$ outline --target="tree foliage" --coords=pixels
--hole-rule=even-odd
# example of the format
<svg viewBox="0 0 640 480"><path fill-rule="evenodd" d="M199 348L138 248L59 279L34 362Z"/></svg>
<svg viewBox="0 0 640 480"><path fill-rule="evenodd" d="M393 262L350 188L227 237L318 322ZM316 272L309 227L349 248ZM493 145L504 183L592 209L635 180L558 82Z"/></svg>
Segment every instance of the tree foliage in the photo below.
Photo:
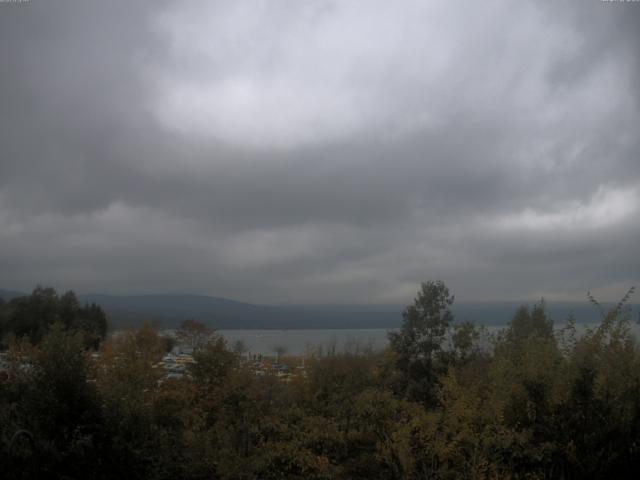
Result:
<svg viewBox="0 0 640 480"><path fill-rule="evenodd" d="M150 325L115 335L101 343L99 353L91 350L78 318L80 308L71 296L39 291L31 307L46 319L30 325L29 335L9 337L0 386L0 461L4 478L261 479L541 479L634 478L640 470L640 348L632 333L630 315L621 307L605 314L600 324L581 332L573 319L559 332L545 311L543 303L518 309L504 332L488 343L471 323L455 323L450 308L454 298L442 282L423 283L414 303L405 310L403 328L391 336L388 350L357 349L326 351L307 359L304 374L288 382L275 375L258 376L220 336L210 331L198 339L190 374L180 379L163 379L158 364L166 352L166 342ZM2 307L27 309L26 305L8 304Z"/></svg>
<svg viewBox="0 0 640 480"><path fill-rule="evenodd" d="M214 335L214 331L204 324L193 319L188 319L181 322L175 333L178 344L186 346L189 350L194 351L198 350L204 347Z"/></svg>
<svg viewBox="0 0 640 480"><path fill-rule="evenodd" d="M78 299L73 291L69 291L60 296L53 288L37 286L30 295L15 298L5 304L0 304L0 331L4 338L11 335L28 338L32 343L38 343L49 331L56 322L62 324L65 328L81 332L85 346L96 349L107 333L107 317L101 308L95 304L81 305Z"/></svg>
<svg viewBox="0 0 640 480"><path fill-rule="evenodd" d="M454 301L454 296L442 281L423 282L414 303L408 306L403 313L403 324L399 331L389 333L390 346L394 353L396 365L400 374L397 388L409 399L421 402L428 406L433 406L437 401L437 391L439 380L452 364L469 361L480 353L477 347L480 334L476 326L469 322L454 324L454 317L450 307Z"/></svg>

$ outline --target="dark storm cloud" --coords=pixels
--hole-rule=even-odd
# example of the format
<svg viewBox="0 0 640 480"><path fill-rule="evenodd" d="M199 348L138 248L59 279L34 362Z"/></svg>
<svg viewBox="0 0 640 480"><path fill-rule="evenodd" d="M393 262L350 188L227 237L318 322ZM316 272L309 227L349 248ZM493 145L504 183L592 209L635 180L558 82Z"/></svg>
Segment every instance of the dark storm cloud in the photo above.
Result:
<svg viewBox="0 0 640 480"><path fill-rule="evenodd" d="M462 299L580 296L588 289L614 295L637 280L640 226L640 5L609 2L487 2L462 5L449 2L226 2L32 2L0 5L0 149L0 287L28 289L38 282L87 292L200 292L259 302L407 302L421 279L444 278Z"/></svg>

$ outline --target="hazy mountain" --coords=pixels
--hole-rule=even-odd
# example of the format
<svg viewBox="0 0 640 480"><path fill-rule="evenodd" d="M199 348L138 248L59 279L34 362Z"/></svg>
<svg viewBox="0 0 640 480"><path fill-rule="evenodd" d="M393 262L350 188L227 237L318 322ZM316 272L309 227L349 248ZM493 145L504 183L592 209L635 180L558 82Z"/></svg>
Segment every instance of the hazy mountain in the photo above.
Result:
<svg viewBox="0 0 640 480"><path fill-rule="evenodd" d="M95 302L104 308L114 326L134 325L147 321L166 327L173 327L186 318L193 318L219 329L238 329L247 328L264 329L275 328L284 329L307 328L382 328L400 325L400 307L323 306L274 306L254 305L222 298L197 295L144 295L120 296L92 294L78 296L84 302Z"/></svg>
<svg viewBox="0 0 640 480"><path fill-rule="evenodd" d="M14 298L26 295L25 293L17 291L7 290L0 289L0 296L3 300L8 301Z"/></svg>
<svg viewBox="0 0 640 480"><path fill-rule="evenodd" d="M93 302L101 306L107 314L113 328L139 325L147 321L161 328L172 328L186 318L192 318L218 329L241 329L245 328L260 329L349 328L396 328L402 323L402 305L337 306L273 306L255 305L227 299L201 295L179 294L122 295L82 294L78 297L83 303ZM521 302L468 302L455 304L453 310L457 320L467 320L486 325L504 325L510 320ZM570 313L574 314L579 322L594 322L599 320L600 314L596 308L585 301L572 303L548 302L547 307L548 314L558 323L564 321ZM8 300L25 293L0 289L0 297ZM637 317L639 309L635 305L633 315Z"/></svg>

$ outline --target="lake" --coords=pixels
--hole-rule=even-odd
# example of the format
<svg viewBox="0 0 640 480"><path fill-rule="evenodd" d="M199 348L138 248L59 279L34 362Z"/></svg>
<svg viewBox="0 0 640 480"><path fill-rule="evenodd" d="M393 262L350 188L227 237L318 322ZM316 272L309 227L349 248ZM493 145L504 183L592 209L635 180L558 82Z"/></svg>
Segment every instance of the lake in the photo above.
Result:
<svg viewBox="0 0 640 480"><path fill-rule="evenodd" d="M321 348L323 352L334 350L335 352L352 351L356 349L371 348L378 350L386 347L388 343L387 333L397 329L381 329L303 329L281 330L217 330L227 341L230 348L237 341L242 341L248 349L248 353L252 355L275 355L275 348L283 348L287 354L298 355L317 353ZM597 323L585 323L576 325L578 332L584 332L586 328L595 327ZM505 326L485 326L487 333L492 334L501 330ZM640 333L640 326L634 322L630 326L637 338ZM563 328L562 323L555 328Z"/></svg>
<svg viewBox="0 0 640 480"><path fill-rule="evenodd" d="M386 335L389 329L306 329L302 330L217 330L226 340L231 348L236 341L242 341L248 349L250 354L273 355L276 348L283 348L287 354L296 355L310 354L320 349L324 352L334 349L337 353L347 349L351 350L368 347L375 349L383 349L388 344Z"/></svg>

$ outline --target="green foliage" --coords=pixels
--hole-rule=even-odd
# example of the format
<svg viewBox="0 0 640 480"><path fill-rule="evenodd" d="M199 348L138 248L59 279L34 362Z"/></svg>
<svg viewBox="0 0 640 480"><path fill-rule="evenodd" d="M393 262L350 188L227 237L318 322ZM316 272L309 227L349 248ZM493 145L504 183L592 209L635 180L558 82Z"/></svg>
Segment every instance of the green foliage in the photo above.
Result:
<svg viewBox="0 0 640 480"><path fill-rule="evenodd" d="M403 314L403 324L399 332L389 332L390 344L396 355L396 365L402 375L400 389L405 392L408 398L423 402L427 405L433 404L436 398L436 388L439 375L446 371L447 365L443 360L442 349L443 343L453 320L453 315L449 307L453 304L454 298L442 281L431 281L421 283L421 288L413 304L407 307Z"/></svg>
<svg viewBox="0 0 640 480"><path fill-rule="evenodd" d="M6 303L2 297L0 297L0 339L4 338L5 331L7 327L7 324L9 312Z"/></svg>
<svg viewBox="0 0 640 480"><path fill-rule="evenodd" d="M37 348L21 343L13 343L9 356L12 367L13 377L1 396L5 407L12 413L3 419L2 430L5 435L24 429L32 440L30 451L24 458L31 475L44 478L69 477L80 476L95 470L96 447L93 435L100 423L98 398L94 386L90 383L91 367L87 359L82 335L77 332L66 330L61 323L54 323ZM8 461L13 462L16 458L9 456Z"/></svg>
<svg viewBox="0 0 640 480"><path fill-rule="evenodd" d="M223 386L226 380L238 363L236 354L228 350L226 342L221 336L216 336L209 339L209 341L194 352L194 357L195 363L191 368L194 378L198 384L209 387L218 387Z"/></svg>
<svg viewBox="0 0 640 480"><path fill-rule="evenodd" d="M488 346L488 339L485 327L479 327L471 322L467 321L452 326L451 339L448 352L449 354L450 362L461 366L471 362L480 362L486 355L486 348L483 348L482 341Z"/></svg>
<svg viewBox="0 0 640 480"><path fill-rule="evenodd" d="M54 288L46 288L39 286L33 290L31 295L12 299L6 306L0 305L0 332L3 336L12 335L20 337L25 336L33 343L38 343L48 332L52 325L59 322L66 328L82 332L84 345L89 348L97 349L100 342L105 338L107 331L107 319L101 308L94 304L82 306L73 292L69 291L59 297Z"/></svg>
<svg viewBox="0 0 640 480"><path fill-rule="evenodd" d="M407 307L403 313L403 324L399 332L389 332L390 346L394 353L396 366L400 374L396 390L412 400L420 402L429 407L436 405L440 378L445 375L449 367L478 359L484 354L479 346L480 332L476 326L469 322L453 324L454 318L450 308L454 301L454 297L442 281L431 281L421 283L421 288L413 304Z"/></svg>
<svg viewBox="0 0 640 480"><path fill-rule="evenodd" d="M189 324L196 341L190 375L180 379L163 379L157 364L166 352L167 342L149 325L104 340L98 353L88 350L86 331L77 320L82 309L67 293L59 298L43 288L31 302L0 305L31 319L25 312L39 311L47 318L27 336L9 336L0 389L0 456L4 478L261 479L538 479L634 478L640 467L640 348L630 329L630 316L622 306L606 313L598 326L579 333L574 319L559 333L541 305L519 308L503 333L481 348L482 332L470 323L454 324L450 309L453 297L441 282L424 283L415 301L405 312L403 329L391 337L391 346L384 352L355 348L340 354L332 351L306 359L304 374L289 381L272 374L258 376L239 358L242 348L231 351L222 337Z"/></svg>
<svg viewBox="0 0 640 480"><path fill-rule="evenodd" d="M534 337L551 339L554 335L553 325L553 321L546 316L544 300L530 308L526 305L520 306L512 319L506 331L507 341L516 345L525 342Z"/></svg>

